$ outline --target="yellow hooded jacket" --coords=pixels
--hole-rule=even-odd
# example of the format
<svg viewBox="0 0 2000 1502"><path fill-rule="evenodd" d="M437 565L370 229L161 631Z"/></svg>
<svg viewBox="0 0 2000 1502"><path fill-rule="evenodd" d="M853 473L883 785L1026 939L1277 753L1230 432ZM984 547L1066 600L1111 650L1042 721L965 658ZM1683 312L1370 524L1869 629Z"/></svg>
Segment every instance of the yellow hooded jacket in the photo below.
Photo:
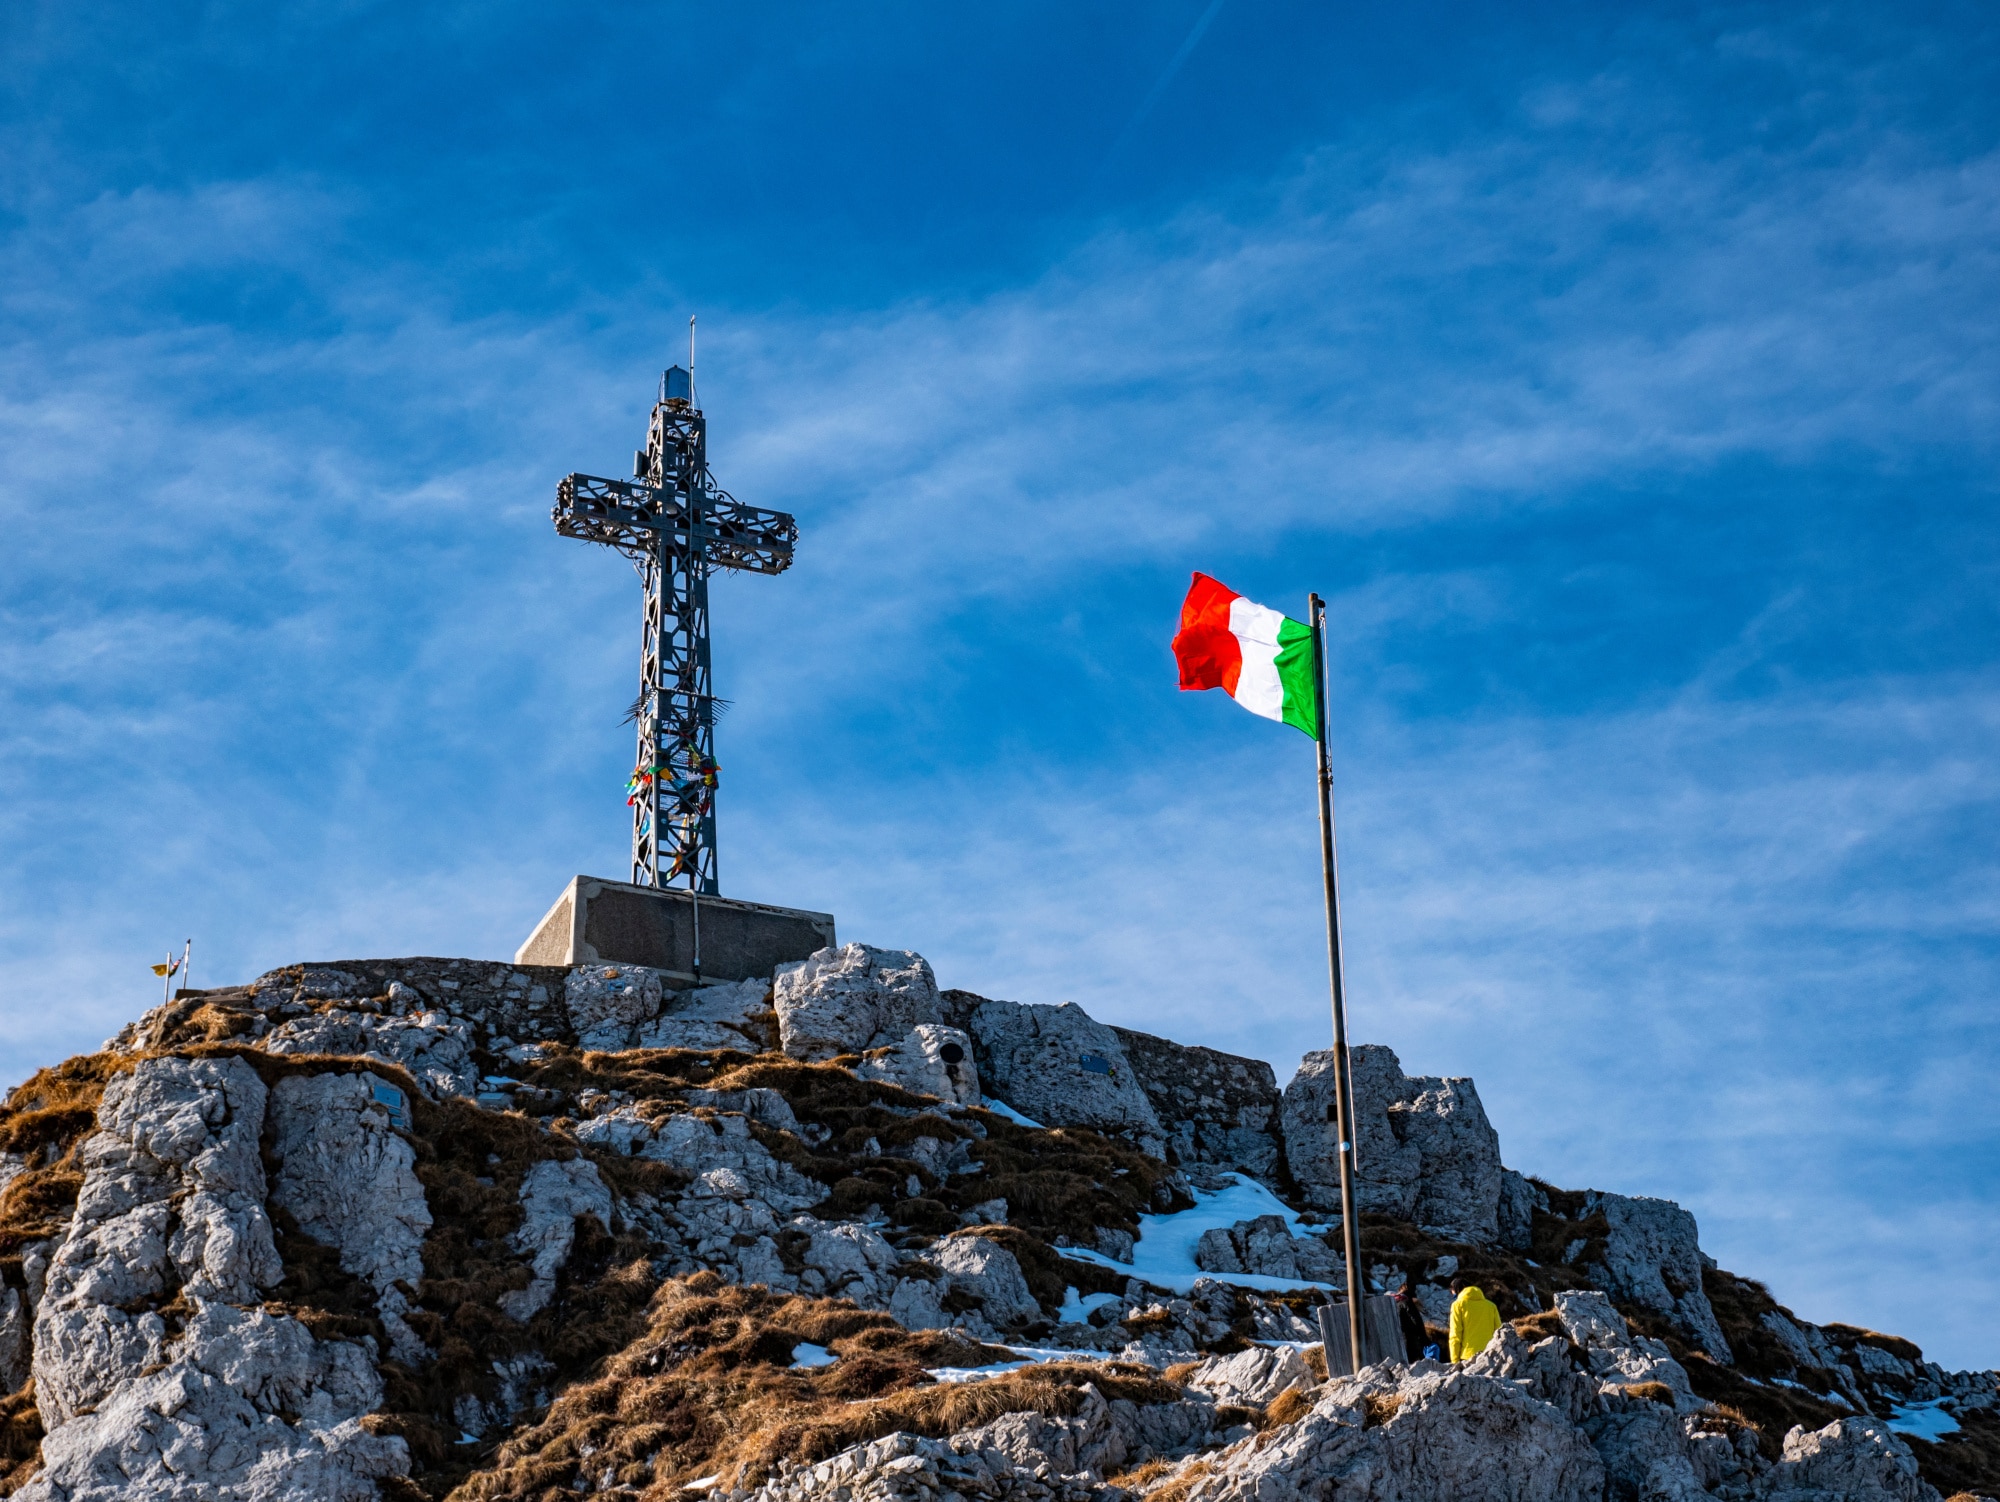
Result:
<svg viewBox="0 0 2000 1502"><path fill-rule="evenodd" d="M1467 1286L1452 1304L1449 1326L1449 1358L1455 1362L1469 1359L1483 1351L1497 1332L1501 1322L1499 1311L1477 1286Z"/></svg>

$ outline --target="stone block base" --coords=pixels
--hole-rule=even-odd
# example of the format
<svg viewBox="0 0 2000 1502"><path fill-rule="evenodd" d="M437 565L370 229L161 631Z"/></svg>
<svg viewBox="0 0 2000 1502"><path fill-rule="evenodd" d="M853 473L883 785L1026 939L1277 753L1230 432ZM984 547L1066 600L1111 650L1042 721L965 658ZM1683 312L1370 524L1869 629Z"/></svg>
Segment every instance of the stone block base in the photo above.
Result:
<svg viewBox="0 0 2000 1502"><path fill-rule="evenodd" d="M515 955L516 965L634 964L661 970L669 981L695 982L699 931L699 980L719 982L770 976L778 964L806 959L819 950L836 945L833 915L600 879L577 876Z"/></svg>

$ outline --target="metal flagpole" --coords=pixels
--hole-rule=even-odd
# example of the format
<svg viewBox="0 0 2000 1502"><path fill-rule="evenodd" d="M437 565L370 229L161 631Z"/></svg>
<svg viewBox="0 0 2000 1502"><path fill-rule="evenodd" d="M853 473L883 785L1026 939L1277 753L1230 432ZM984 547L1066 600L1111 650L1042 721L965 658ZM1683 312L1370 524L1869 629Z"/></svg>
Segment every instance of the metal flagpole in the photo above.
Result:
<svg viewBox="0 0 2000 1502"><path fill-rule="evenodd" d="M1328 702L1324 628L1325 604L1315 592L1309 598L1317 720L1316 751L1335 1061L1336 1128L1339 1140L1339 1170L1347 1294L1347 1315L1352 1369L1358 1372L1363 1365L1361 1302L1363 1291L1357 1217L1355 1210L1353 1108L1344 1001L1344 978L1341 948L1336 848L1328 738Z"/></svg>

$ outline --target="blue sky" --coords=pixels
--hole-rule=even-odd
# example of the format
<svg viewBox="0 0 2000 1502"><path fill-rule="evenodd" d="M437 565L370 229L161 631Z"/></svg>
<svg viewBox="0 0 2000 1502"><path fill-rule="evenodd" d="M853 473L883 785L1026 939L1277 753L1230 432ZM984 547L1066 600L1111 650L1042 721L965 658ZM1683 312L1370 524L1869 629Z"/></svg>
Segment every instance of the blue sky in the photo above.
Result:
<svg viewBox="0 0 2000 1502"><path fill-rule="evenodd" d="M2000 1110L1992 1084L2000 901L1994 436L2000 429L2000 57L1991 10L1967 7L1379 7L1168 0L1024 6L14 5L0 22L0 1058L8 1078L96 1043L152 998L147 963L192 933L200 985L303 959L429 952L506 958L572 874L621 874L638 587L614 556L554 537L546 511L563 472L620 473L694 311L715 469L734 493L800 516L797 567L715 586L725 892L837 912L844 937L923 951L947 983L1293 1063L1327 1037L1309 743L1210 696L1177 694L1167 642L1190 568L1298 614L1310 588L1329 596L1354 1029L1422 1073L1474 1074L1511 1164L1563 1184L1671 1196L1697 1213L1709 1251L1810 1316L1905 1332L1948 1366L2000 1363Z"/></svg>

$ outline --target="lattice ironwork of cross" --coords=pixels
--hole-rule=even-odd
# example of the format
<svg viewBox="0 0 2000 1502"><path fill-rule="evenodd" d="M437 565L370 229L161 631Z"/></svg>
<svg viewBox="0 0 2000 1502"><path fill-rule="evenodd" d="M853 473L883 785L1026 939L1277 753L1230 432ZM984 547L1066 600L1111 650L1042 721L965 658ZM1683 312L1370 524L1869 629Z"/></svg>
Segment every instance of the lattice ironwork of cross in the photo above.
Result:
<svg viewBox="0 0 2000 1502"><path fill-rule="evenodd" d="M557 533L613 547L632 560L645 588L641 684L632 712L638 728L636 766L627 788L632 815L632 881L663 888L684 877L691 891L718 893L715 801L719 774L713 743L718 704L711 690L708 577L714 567L777 575L790 565L797 538L796 520L786 513L742 504L717 487L707 465L705 419L695 404L690 373L676 365L663 375L644 450L636 452L631 482L572 474L560 481L552 517Z"/></svg>

